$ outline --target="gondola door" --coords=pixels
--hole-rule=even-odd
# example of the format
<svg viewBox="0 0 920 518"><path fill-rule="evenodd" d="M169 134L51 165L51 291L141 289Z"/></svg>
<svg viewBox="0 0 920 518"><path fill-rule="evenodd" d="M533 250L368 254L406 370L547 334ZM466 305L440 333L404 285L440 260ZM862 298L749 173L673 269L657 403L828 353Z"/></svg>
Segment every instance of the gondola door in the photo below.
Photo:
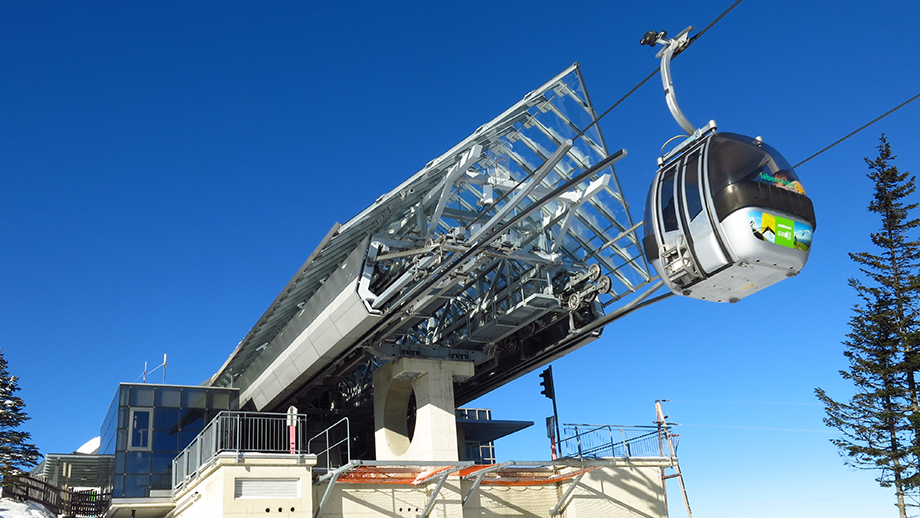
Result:
<svg viewBox="0 0 920 518"><path fill-rule="evenodd" d="M682 187L683 203L683 212L682 217L685 229L685 235L689 236L692 251L697 263L705 276L711 275L730 265L729 254L714 229L714 221L715 215L709 204L705 195L706 184L703 166L703 146L687 155L682 159L682 176L677 184Z"/></svg>
<svg viewBox="0 0 920 518"><path fill-rule="evenodd" d="M684 190L682 186L684 160L675 160L661 175L656 195L657 199L655 205L657 216L658 253L661 269L667 278L665 280L671 288L684 289L703 278L693 252L693 243L688 239L686 209L684 199Z"/></svg>

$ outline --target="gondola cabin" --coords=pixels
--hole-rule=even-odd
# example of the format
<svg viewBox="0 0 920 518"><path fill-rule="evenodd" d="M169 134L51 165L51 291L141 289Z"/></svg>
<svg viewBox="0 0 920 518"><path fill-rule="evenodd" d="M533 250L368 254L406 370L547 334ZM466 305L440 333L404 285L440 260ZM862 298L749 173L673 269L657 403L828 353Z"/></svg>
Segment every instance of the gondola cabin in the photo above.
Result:
<svg viewBox="0 0 920 518"><path fill-rule="evenodd" d="M646 256L668 288L676 294L711 301L734 302L786 278L797 275L807 261L816 224L813 205L792 168L778 152L760 139L712 130L662 164L650 188L645 210L643 243Z"/></svg>

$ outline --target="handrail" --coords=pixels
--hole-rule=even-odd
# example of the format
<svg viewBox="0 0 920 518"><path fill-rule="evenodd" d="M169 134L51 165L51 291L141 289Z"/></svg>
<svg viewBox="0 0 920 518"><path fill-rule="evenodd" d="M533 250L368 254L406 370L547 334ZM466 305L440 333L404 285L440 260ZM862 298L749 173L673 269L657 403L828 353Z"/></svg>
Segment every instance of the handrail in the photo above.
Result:
<svg viewBox="0 0 920 518"><path fill-rule="evenodd" d="M324 469L318 465L324 455L325 457L325 471L328 472L351 462L350 422L348 418L344 417L307 441L307 451L316 454L318 462L316 469L320 470ZM337 463L333 463L332 458L333 450L344 444L346 448L346 458L341 460ZM311 446L317 439L321 437L325 439L325 449L319 452L313 452ZM333 435L333 430L344 423L345 433L343 437L339 439L331 439L329 435Z"/></svg>
<svg viewBox="0 0 920 518"><path fill-rule="evenodd" d="M668 429L654 426L599 425L565 424L566 434L572 434L559 442L560 451L564 457L666 457L670 454L663 451L658 440L665 440L666 436L670 433Z"/></svg>
<svg viewBox="0 0 920 518"><path fill-rule="evenodd" d="M288 425L288 414L278 413L261 413L237 411L221 411L172 462L172 485L174 493L182 488L200 473L203 467L210 465L220 452L232 452L291 453L290 432ZM296 414L294 454L303 454L307 452L305 437L307 415Z"/></svg>

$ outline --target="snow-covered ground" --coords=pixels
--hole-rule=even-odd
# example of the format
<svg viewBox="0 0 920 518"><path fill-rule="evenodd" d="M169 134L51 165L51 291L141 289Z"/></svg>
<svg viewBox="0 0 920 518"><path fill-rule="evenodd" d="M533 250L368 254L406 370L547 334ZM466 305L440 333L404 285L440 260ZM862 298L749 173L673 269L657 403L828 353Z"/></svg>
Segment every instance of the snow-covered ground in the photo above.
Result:
<svg viewBox="0 0 920 518"><path fill-rule="evenodd" d="M34 502L27 502L21 503L5 498L0 498L0 518L55 518L57 517L44 507Z"/></svg>

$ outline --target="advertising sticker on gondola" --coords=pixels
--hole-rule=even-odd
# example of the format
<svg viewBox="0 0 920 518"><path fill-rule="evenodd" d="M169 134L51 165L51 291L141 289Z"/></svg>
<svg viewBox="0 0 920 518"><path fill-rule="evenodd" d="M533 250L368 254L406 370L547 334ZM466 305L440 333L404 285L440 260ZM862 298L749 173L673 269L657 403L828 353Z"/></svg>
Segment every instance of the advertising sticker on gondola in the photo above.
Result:
<svg viewBox="0 0 920 518"><path fill-rule="evenodd" d="M813 228L809 225L786 218L761 211L749 211L749 217L750 225L754 236L761 240L785 247L808 251L812 240Z"/></svg>
<svg viewBox="0 0 920 518"><path fill-rule="evenodd" d="M754 181L768 184L803 195L806 195L803 185L791 171L787 170L780 170L770 175L769 168L765 168L752 175Z"/></svg>

